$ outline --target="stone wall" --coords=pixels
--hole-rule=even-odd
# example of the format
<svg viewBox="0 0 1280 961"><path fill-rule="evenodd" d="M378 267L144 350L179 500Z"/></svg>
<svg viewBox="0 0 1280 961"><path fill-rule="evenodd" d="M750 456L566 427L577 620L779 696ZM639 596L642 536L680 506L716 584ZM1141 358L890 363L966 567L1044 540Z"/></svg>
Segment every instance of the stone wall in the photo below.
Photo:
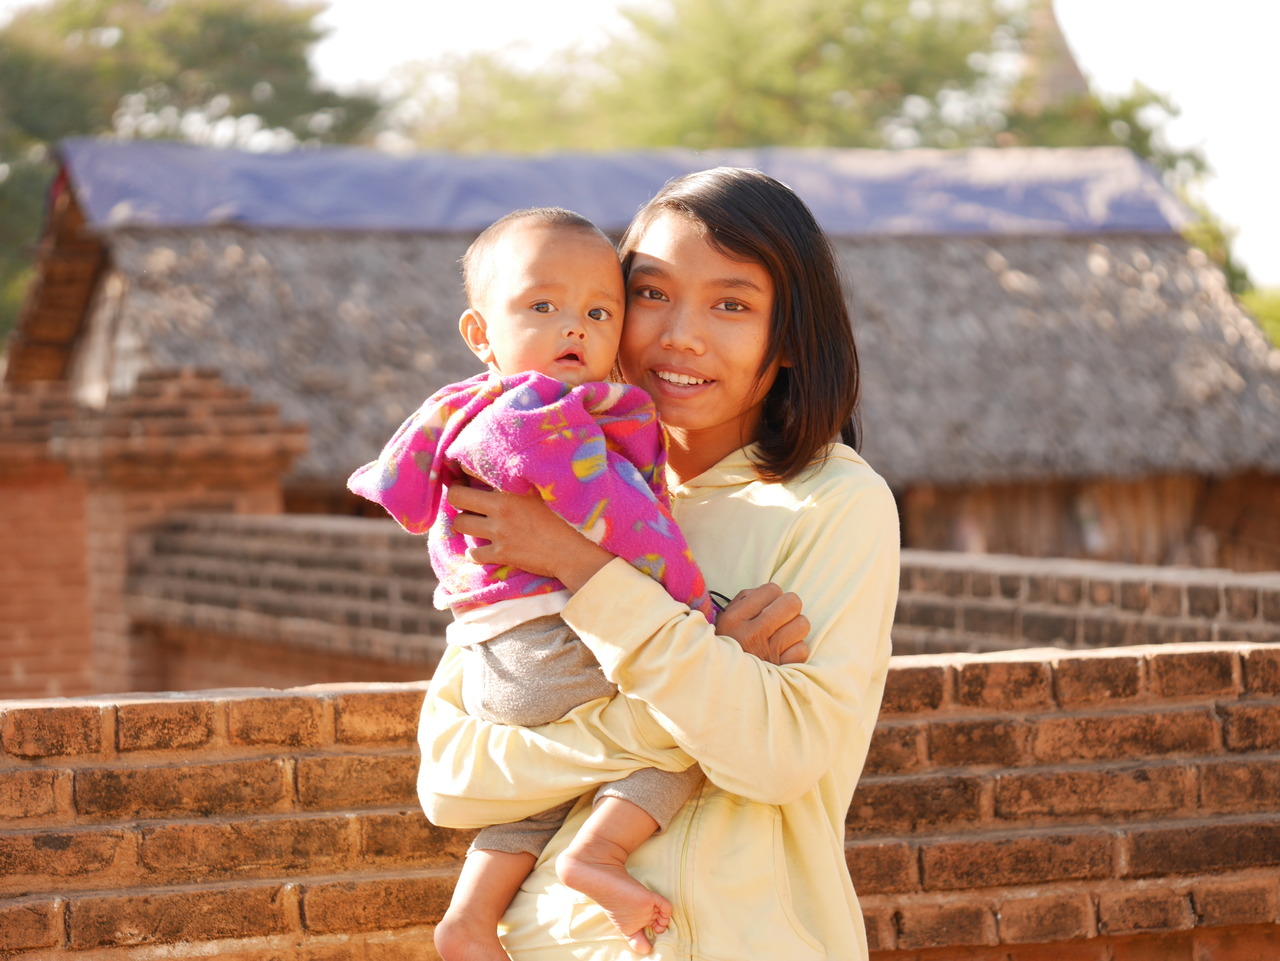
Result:
<svg viewBox="0 0 1280 961"><path fill-rule="evenodd" d="M1157 567L1061 559L904 550L900 597L894 627L895 654L952 651L988 651L1043 646L1082 649L1181 642L1274 642L1280 640L1280 572L1245 574L1219 569Z"/></svg>
<svg viewBox="0 0 1280 961"><path fill-rule="evenodd" d="M1280 956L1280 646L1218 643L1075 652L1043 651L895 658L867 769L847 818L847 861L861 897L876 961L1255 960ZM424 685L407 684L0 702L0 950L15 961L185 959L432 959L431 940L468 837L427 825L413 801L414 727Z"/></svg>

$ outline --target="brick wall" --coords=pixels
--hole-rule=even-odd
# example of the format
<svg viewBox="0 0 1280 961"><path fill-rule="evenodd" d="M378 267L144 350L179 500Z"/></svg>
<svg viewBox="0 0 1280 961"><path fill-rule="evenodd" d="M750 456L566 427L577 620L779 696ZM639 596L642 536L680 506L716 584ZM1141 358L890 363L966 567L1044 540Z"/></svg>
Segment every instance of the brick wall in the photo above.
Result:
<svg viewBox="0 0 1280 961"><path fill-rule="evenodd" d="M10 696L53 696L81 694L93 690L91 675L91 626L88 599L88 573L85 552L86 528L85 485L69 474L65 465L47 457L55 423L66 420L75 408L64 385L40 383L0 391L0 533L4 545L0 557L0 691Z"/></svg>
<svg viewBox="0 0 1280 961"><path fill-rule="evenodd" d="M1081 649L1180 642L1215 642L1240 643L1280 641L1280 572L1244 574L1218 569L1155 567L1071 560L907 550L903 552L901 591L894 629L895 653L976 652L1046 646Z"/></svg>
<svg viewBox="0 0 1280 961"><path fill-rule="evenodd" d="M862 900L876 961L1138 961L1257 961L1280 955L1280 645L1178 644L1108 651L1035 652L895 658L868 768L847 819L847 858ZM412 734L424 686L408 684L0 703L0 949L16 961L215 958L432 959L431 932L445 905L467 835L431 828L416 810L411 787L417 760Z"/></svg>
<svg viewBox="0 0 1280 961"><path fill-rule="evenodd" d="M6 549L0 567L0 596L10 597L0 609L0 638L25 658L0 674L0 693L6 696L157 689L160 685L153 645L134 631L123 602L132 536L180 510L277 514L281 508L280 479L306 445L304 428L281 423L275 408L254 402L245 391L226 386L215 373L185 370L143 375L130 395L110 398L101 411L73 403L64 384L44 383L6 385L0 395L0 483L8 496L0 518Z"/></svg>
<svg viewBox="0 0 1280 961"><path fill-rule="evenodd" d="M416 680L430 677L442 651L444 630L450 615L432 608L433 577L423 538L410 537L390 520L312 516L182 515L139 535L134 544L135 560L127 588L127 609L136 630L150 637L163 690L193 690L245 684L279 687L326 682Z"/></svg>
<svg viewBox="0 0 1280 961"><path fill-rule="evenodd" d="M447 615L430 607L434 582L423 540L405 534L390 520L310 516L245 516L208 514L176 516L136 536L132 548L134 561L125 591L126 609L135 629L146 635L160 690L187 690L240 685L289 686L340 680L396 681L429 677L439 656ZM902 591L893 633L896 653L979 652L1050 646L1068 649L1174 642L1280 642L1280 574L1256 574L904 550Z"/></svg>

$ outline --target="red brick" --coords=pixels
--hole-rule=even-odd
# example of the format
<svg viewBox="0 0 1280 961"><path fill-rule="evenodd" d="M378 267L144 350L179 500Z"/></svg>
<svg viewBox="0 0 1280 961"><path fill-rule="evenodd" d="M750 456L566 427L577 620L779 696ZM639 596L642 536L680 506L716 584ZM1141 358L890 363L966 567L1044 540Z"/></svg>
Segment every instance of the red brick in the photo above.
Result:
<svg viewBox="0 0 1280 961"><path fill-rule="evenodd" d="M1065 614L1055 610L1029 610L1023 609L1020 628L1021 636L1032 646L1063 645L1074 645L1080 636L1081 618L1075 613Z"/></svg>
<svg viewBox="0 0 1280 961"><path fill-rule="evenodd" d="M208 744L213 734L213 718L212 705L204 701L177 700L120 703L117 708L117 747L122 752L145 750L183 750Z"/></svg>
<svg viewBox="0 0 1280 961"><path fill-rule="evenodd" d="M297 784L299 803L307 809L323 808L333 810L374 806L416 805L416 781L419 759L415 753L301 758L297 760Z"/></svg>
<svg viewBox="0 0 1280 961"><path fill-rule="evenodd" d="M1192 891L1192 901L1199 925L1211 925L1270 924L1280 920L1280 882L1272 878L1237 881L1220 881L1206 880L1197 884Z"/></svg>
<svg viewBox="0 0 1280 961"><path fill-rule="evenodd" d="M1086 592L1090 603L1096 607L1111 607L1115 605L1118 594L1117 585L1109 581L1089 579Z"/></svg>
<svg viewBox="0 0 1280 961"><path fill-rule="evenodd" d="M1222 589L1217 585L1188 585L1186 590L1187 598L1187 614L1192 617L1211 620L1216 618L1222 609Z"/></svg>
<svg viewBox="0 0 1280 961"><path fill-rule="evenodd" d="M0 741L7 752L18 757L35 758L94 755L102 751L102 708L95 706L15 707L0 713Z"/></svg>
<svg viewBox="0 0 1280 961"><path fill-rule="evenodd" d="M59 773L51 769L20 770L0 772L0 821L43 817L54 813L56 809L55 784Z"/></svg>
<svg viewBox="0 0 1280 961"><path fill-rule="evenodd" d="M1147 634L1146 623L1139 617L1110 613L1099 616L1085 613L1081 618L1081 633L1080 642L1083 647L1094 649L1112 649L1147 644Z"/></svg>
<svg viewBox="0 0 1280 961"><path fill-rule="evenodd" d="M1245 690L1251 694L1280 694L1280 647L1245 648L1241 653Z"/></svg>
<svg viewBox="0 0 1280 961"><path fill-rule="evenodd" d="M1259 603L1258 589L1254 587L1224 585L1224 604L1227 617L1234 621L1251 621L1258 617Z"/></svg>
<svg viewBox="0 0 1280 961"><path fill-rule="evenodd" d="M978 821L981 816L982 781L979 777L932 776L892 777L884 779L864 778L857 787L846 823L851 834L897 831L921 832L943 826L952 826Z"/></svg>
<svg viewBox="0 0 1280 961"><path fill-rule="evenodd" d="M324 700L314 696L291 696L284 695L237 699L227 703L229 736L231 743L249 745L276 745L294 747L321 746L332 742L332 722L325 723Z"/></svg>
<svg viewBox="0 0 1280 961"><path fill-rule="evenodd" d="M375 881L339 882L305 885L303 909L307 930L314 934L331 934L362 931L384 930L439 922L451 896L454 878L450 876L380 879Z"/></svg>
<svg viewBox="0 0 1280 961"><path fill-rule="evenodd" d="M1233 751L1262 750L1275 750L1280 743L1280 702L1266 703L1241 703L1223 706L1222 711L1224 718L1224 741L1227 748Z"/></svg>
<svg viewBox="0 0 1280 961"><path fill-rule="evenodd" d="M1259 588L1259 606L1261 615L1264 620L1271 623L1280 623L1280 588L1264 588Z"/></svg>
<svg viewBox="0 0 1280 961"><path fill-rule="evenodd" d="M895 920L895 913L892 908L869 908L863 907L863 917L869 949L871 952L892 950L896 945L897 939L897 932Z"/></svg>
<svg viewBox="0 0 1280 961"><path fill-rule="evenodd" d="M424 695L422 690L395 691L362 692L338 695L335 699L337 738L340 743L359 744L379 743L416 744L416 733Z"/></svg>
<svg viewBox="0 0 1280 961"><path fill-rule="evenodd" d="M1036 771L1005 774L996 778L995 809L999 817L1014 820L1027 817L1077 817L1091 815L1116 816L1153 815L1196 807L1195 784L1190 772L1180 767L1159 767L1116 770L1071 770L1048 773Z"/></svg>
<svg viewBox="0 0 1280 961"><path fill-rule="evenodd" d="M993 945L998 943L995 918L986 904L970 903L948 903L944 904L914 903L900 907L898 950L913 950L935 947L953 947L968 945Z"/></svg>
<svg viewBox="0 0 1280 961"><path fill-rule="evenodd" d="M981 635L985 637L1017 637L1017 608L1008 605L986 604L968 604L961 609L965 633Z"/></svg>
<svg viewBox="0 0 1280 961"><path fill-rule="evenodd" d="M1115 893L1103 893L1099 898L1099 931L1106 934L1129 934L1147 931L1172 931L1185 930L1194 926L1195 918L1187 895L1161 888Z"/></svg>
<svg viewBox="0 0 1280 961"><path fill-rule="evenodd" d="M1232 823L1200 824L1132 830L1125 833L1124 842L1128 851L1126 876L1139 878L1202 874L1216 871L1239 870L1280 865L1280 820L1273 819L1265 821L1243 821Z"/></svg>
<svg viewBox="0 0 1280 961"><path fill-rule="evenodd" d="M1182 615L1185 609L1183 585L1155 582L1150 585L1147 609L1148 613L1161 617L1178 617Z"/></svg>
<svg viewBox="0 0 1280 961"><path fill-rule="evenodd" d="M955 630L960 608L955 602L924 600L917 597L899 600L895 622L899 624L947 630Z"/></svg>
<svg viewBox="0 0 1280 961"><path fill-rule="evenodd" d="M1038 721L1033 730L1031 740L1032 756L1047 763L1110 759L1131 759L1203 752L1214 749L1218 736L1216 719L1212 711L1205 709L1187 709L1102 716L1079 716L1051 717Z"/></svg>
<svg viewBox="0 0 1280 961"><path fill-rule="evenodd" d="M923 886L927 890L961 890L986 887L1002 887L1062 880L1085 880L1111 877L1113 868L1112 840L1105 832L1071 833L1066 832L1009 838L933 842L922 849Z"/></svg>
<svg viewBox="0 0 1280 961"><path fill-rule="evenodd" d="M1150 587L1146 582L1122 580L1119 585L1120 606L1125 610L1145 612L1148 606L1150 595Z"/></svg>
<svg viewBox="0 0 1280 961"><path fill-rule="evenodd" d="M288 768L281 758L134 769L101 768L76 771L74 778L75 809L82 815L96 817L156 818L178 813L209 815L250 811L280 810L287 807L292 793Z"/></svg>
<svg viewBox="0 0 1280 961"><path fill-rule="evenodd" d="M1053 942L1095 937L1095 916L1092 899L1083 893L1070 895L1007 899L1000 904L997 917L1001 942L1015 944Z"/></svg>
<svg viewBox="0 0 1280 961"><path fill-rule="evenodd" d="M1202 805L1207 812L1237 812L1246 813L1276 810L1276 799L1280 797L1280 760L1255 758L1247 760L1207 762L1201 765L1200 772Z"/></svg>
<svg viewBox="0 0 1280 961"><path fill-rule="evenodd" d="M338 873L357 860L354 826L347 817L314 817L205 823L183 822L143 829L139 862L152 878L174 883L253 877L290 877L305 873Z"/></svg>
<svg viewBox="0 0 1280 961"><path fill-rule="evenodd" d="M70 914L70 945L75 949L160 943L213 941L221 939L259 937L283 934L295 929L296 893L292 886L271 885L261 887L154 893L146 895L126 894L76 899Z"/></svg>
<svg viewBox="0 0 1280 961"><path fill-rule="evenodd" d="M995 720L983 720L940 722L928 724L928 751L931 762L938 767L957 767L975 765L991 765L1012 766L1018 764L1024 752L1027 738L1026 724L1011 721Z"/></svg>
<svg viewBox="0 0 1280 961"><path fill-rule="evenodd" d="M903 842L884 842L880 843L853 844L846 846L846 862L856 890L861 894L896 893L918 890L919 886L917 853L914 848Z"/></svg>
<svg viewBox="0 0 1280 961"><path fill-rule="evenodd" d="M362 861L376 864L451 865L460 864L475 832L441 828L431 824L419 810L392 813L360 815L358 821L361 840L360 852Z"/></svg>
<svg viewBox="0 0 1280 961"><path fill-rule="evenodd" d="M1194 952L1193 961L1271 961L1280 957L1280 926L1270 924L1219 928L1202 928L1193 932Z"/></svg>
<svg viewBox="0 0 1280 961"><path fill-rule="evenodd" d="M63 940L61 903L51 899L38 897L0 903L0 953L40 948L59 947Z"/></svg>
<svg viewBox="0 0 1280 961"><path fill-rule="evenodd" d="M1194 935L1190 933L1158 934L1147 932L1137 936L1121 937L1109 941L1112 946L1112 953L1107 957L1107 961L1197 961L1194 957ZM1222 961L1216 957L1213 961Z"/></svg>
<svg viewBox="0 0 1280 961"><path fill-rule="evenodd" d="M929 594L938 594L950 597L960 597L966 593L967 571L957 570L933 566L916 566L912 580L914 591Z"/></svg>
<svg viewBox="0 0 1280 961"><path fill-rule="evenodd" d="M1163 697L1226 694L1234 693L1237 689L1234 673L1235 663L1235 652L1231 650L1212 650L1208 651L1181 651L1153 653L1150 657L1152 688Z"/></svg>
<svg viewBox="0 0 1280 961"><path fill-rule="evenodd" d="M1114 654L1106 656L1089 656L1064 658L1057 661L1053 668L1058 702L1062 707L1131 699L1143 692L1143 661L1139 656Z"/></svg>
<svg viewBox="0 0 1280 961"><path fill-rule="evenodd" d="M947 668L939 665L927 666L905 666L900 662L894 662L888 673L881 708L882 715L919 713L935 710L944 703L947 684Z"/></svg>
<svg viewBox="0 0 1280 961"><path fill-rule="evenodd" d="M76 882L75 886L83 888L93 880L130 868L133 848L128 833L121 829L101 830L67 830L0 835L0 891L28 893L34 880L45 890L63 890L69 881Z"/></svg>
<svg viewBox="0 0 1280 961"><path fill-rule="evenodd" d="M996 710L1023 710L1050 706L1052 702L1050 672L1047 664L1040 661L975 660L960 665L957 672L958 702L965 706Z"/></svg>
<svg viewBox="0 0 1280 961"><path fill-rule="evenodd" d="M865 775L910 773L923 768L925 725L885 722L877 725L873 733L864 770Z"/></svg>

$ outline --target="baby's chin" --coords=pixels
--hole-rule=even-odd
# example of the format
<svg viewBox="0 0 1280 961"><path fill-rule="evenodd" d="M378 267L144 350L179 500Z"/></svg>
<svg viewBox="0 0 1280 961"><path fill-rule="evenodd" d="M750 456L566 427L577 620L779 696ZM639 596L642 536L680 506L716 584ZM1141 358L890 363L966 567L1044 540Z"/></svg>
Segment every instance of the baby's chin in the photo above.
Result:
<svg viewBox="0 0 1280 961"><path fill-rule="evenodd" d="M608 381L609 371L602 372L594 371L581 366L573 367L558 364L554 364L549 369L545 369L540 372L569 386L574 387L591 382Z"/></svg>

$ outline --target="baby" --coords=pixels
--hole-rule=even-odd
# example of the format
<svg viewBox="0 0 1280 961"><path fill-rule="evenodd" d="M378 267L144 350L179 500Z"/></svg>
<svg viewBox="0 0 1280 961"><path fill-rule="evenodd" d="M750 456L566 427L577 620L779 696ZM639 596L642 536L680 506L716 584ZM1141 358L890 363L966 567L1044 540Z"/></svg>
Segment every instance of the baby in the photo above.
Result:
<svg viewBox="0 0 1280 961"><path fill-rule="evenodd" d="M462 648L464 708L471 714L502 724L531 726L550 722L588 700L617 693L591 654L558 615L571 596L558 581L513 569L476 564L466 558L467 540L452 528L456 513L445 497L450 484L479 482L513 493L539 492L548 506L590 539L659 580L673 596L712 619L714 611L701 575L667 505L664 450L653 404L643 390L606 381L615 363L626 298L620 264L611 242L589 220L560 208L536 208L510 213L482 232L461 260L468 307L459 320L461 335L489 372L438 390L395 434L376 461L356 471L347 482L352 491L382 505L408 532L426 533L438 587L434 603L453 612L447 642ZM671 904L626 873L626 859L641 843L665 826L703 778L696 764L682 773L640 770L598 789L591 815L556 864L563 883L596 901L638 954L653 949L644 929L660 934L669 924ZM435 934L444 961L507 961L496 928L511 900L574 801L520 822L490 826L478 834L464 863L451 903ZM806 649L799 644L784 659L803 659Z"/></svg>

